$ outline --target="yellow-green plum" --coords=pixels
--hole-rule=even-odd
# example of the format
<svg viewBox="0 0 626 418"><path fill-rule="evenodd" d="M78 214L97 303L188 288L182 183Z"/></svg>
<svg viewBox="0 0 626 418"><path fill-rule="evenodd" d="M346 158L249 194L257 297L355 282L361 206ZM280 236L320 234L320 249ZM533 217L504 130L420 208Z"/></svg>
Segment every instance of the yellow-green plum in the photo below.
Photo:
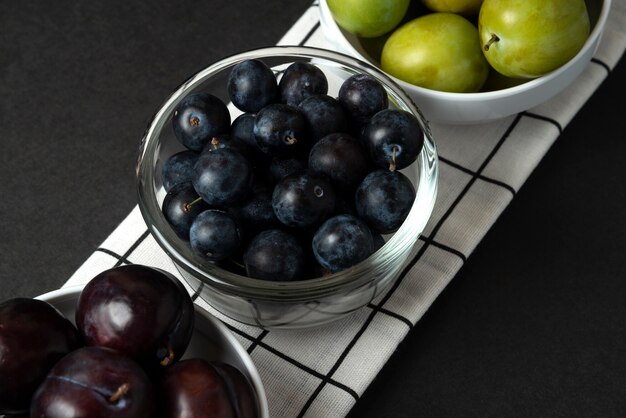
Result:
<svg viewBox="0 0 626 418"><path fill-rule="evenodd" d="M446 12L459 13L467 16L478 15L483 0L422 0L422 2L426 7L435 12Z"/></svg>
<svg viewBox="0 0 626 418"><path fill-rule="evenodd" d="M327 3L333 17L339 26L345 30L355 35L367 38L380 36L393 30L402 20L409 6L410 0L327 0Z"/></svg>
<svg viewBox="0 0 626 418"><path fill-rule="evenodd" d="M529 81L529 79L514 78L505 76L494 70L491 70L481 90L483 92L494 91L501 90L517 86L525 83Z"/></svg>
<svg viewBox="0 0 626 418"><path fill-rule="evenodd" d="M435 90L451 92L478 92L486 80L489 70L489 66L482 53L477 28L468 20L460 15L451 13L432 13L414 19L395 30L384 45L381 57L381 68L389 74L408 83Z"/></svg>
<svg viewBox="0 0 626 418"><path fill-rule="evenodd" d="M559 68L579 52L589 35L590 25L587 9L584 0L484 0L479 15L478 25L480 38L484 54L491 66L505 76L530 79L538 77Z"/></svg>

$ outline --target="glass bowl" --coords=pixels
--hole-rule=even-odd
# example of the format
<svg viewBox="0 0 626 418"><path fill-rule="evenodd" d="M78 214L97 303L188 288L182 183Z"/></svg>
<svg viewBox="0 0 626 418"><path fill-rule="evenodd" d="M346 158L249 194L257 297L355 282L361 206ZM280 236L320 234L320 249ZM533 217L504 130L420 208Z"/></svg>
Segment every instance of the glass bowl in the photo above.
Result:
<svg viewBox="0 0 626 418"><path fill-rule="evenodd" d="M269 47L244 52L223 59L198 72L182 84L165 102L157 112L147 129L141 145L136 171L138 205L150 232L156 241L173 261L185 281L210 305L223 314L239 322L268 329L309 327L326 323L342 317L368 304L397 278L431 215L437 192L438 164L436 148L428 125L420 111L405 92L393 81L374 67L352 57L331 51L306 47ZM416 198L405 223L391 236L385 237L386 243L369 258L346 270L323 277L285 282L278 282L255 279L233 273L203 259L192 252L187 242L179 238L169 226L161 211L161 204L166 193L162 186L161 172L163 164L169 156L184 149L172 132L172 115L179 102L190 93L207 92L219 97L228 105L232 120L241 113L229 101L226 87L229 74L234 65L246 59L259 59L270 67L279 77L282 70L295 61L306 61L314 64L324 72L328 80L328 94L336 96L343 81L354 74L366 73L380 81L388 94L389 106L408 111L416 116L424 131L424 146L416 162L401 171L415 184Z"/></svg>
<svg viewBox="0 0 626 418"><path fill-rule="evenodd" d="M564 65L545 75L513 86L474 93L455 93L438 91L417 86L392 77L412 98L431 122L451 124L476 124L497 120L526 110L545 102L566 88L584 71L596 51L601 39L611 6L611 0L585 0L590 20L590 34L580 51ZM366 46L363 40L351 34L339 27L333 18L326 0L320 0L320 16L321 28L329 45L334 49L375 65L379 65L378 58L371 48ZM496 71L491 71L492 80L497 80Z"/></svg>

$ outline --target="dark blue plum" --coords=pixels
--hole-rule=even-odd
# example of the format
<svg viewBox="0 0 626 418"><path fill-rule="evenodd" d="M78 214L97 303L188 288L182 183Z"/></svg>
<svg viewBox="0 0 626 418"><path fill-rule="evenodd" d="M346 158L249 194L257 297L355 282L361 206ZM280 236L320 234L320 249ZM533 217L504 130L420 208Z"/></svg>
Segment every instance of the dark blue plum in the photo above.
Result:
<svg viewBox="0 0 626 418"><path fill-rule="evenodd" d="M197 216L190 229L190 244L193 251L200 256L209 261L220 261L235 254L240 249L242 242L239 227L235 219L230 215L223 211L215 209L208 209Z"/></svg>
<svg viewBox="0 0 626 418"><path fill-rule="evenodd" d="M224 133L228 133L230 129L230 114L224 102L215 96L207 93L196 93L186 97L180 102L175 111L172 122L175 135L180 142L189 149L198 152L209 142L211 138Z"/></svg>
<svg viewBox="0 0 626 418"><path fill-rule="evenodd" d="M170 156L165 162L162 168L162 183L165 191L169 192L175 184L191 181L191 175L193 167L198 158L198 153L189 150L185 150Z"/></svg>
<svg viewBox="0 0 626 418"><path fill-rule="evenodd" d="M315 257L321 266L332 272L338 272L350 267L362 261L374 252L374 242L372 234L367 224L355 216L344 214L331 217L323 223L316 232L313 238L312 243L313 250Z"/></svg>
<svg viewBox="0 0 626 418"><path fill-rule="evenodd" d="M292 157L275 157L271 159L268 169L269 171L269 180L274 183L291 174L306 170L307 164L303 159Z"/></svg>
<svg viewBox="0 0 626 418"><path fill-rule="evenodd" d="M378 251L385 243L386 242L382 234L372 231L373 241L374 245L373 246L373 252Z"/></svg>
<svg viewBox="0 0 626 418"><path fill-rule="evenodd" d="M225 147L202 153L194 166L192 180L193 185L198 194L210 205L222 207L243 201L251 192L253 180L253 170L249 161L239 152L232 148Z"/></svg>
<svg viewBox="0 0 626 418"><path fill-rule="evenodd" d="M297 106L303 114L309 125L311 132L311 142L315 143L328 134L348 131L349 127L348 119L344 110L338 100L327 95L315 95L306 98Z"/></svg>
<svg viewBox="0 0 626 418"><path fill-rule="evenodd" d="M294 155L304 149L308 150L309 144L309 132L308 125L304 116L297 108L284 104L277 103L268 105L256 114L253 130L256 142L260 149L265 153L272 156L281 156Z"/></svg>
<svg viewBox="0 0 626 418"><path fill-rule="evenodd" d="M394 170L405 168L416 160L423 147L423 131L415 116L405 111L397 109L386 109L373 116L363 129L361 136L361 141L368 149L371 158L378 167Z"/></svg>
<svg viewBox="0 0 626 418"><path fill-rule="evenodd" d="M280 94L276 78L273 72L266 64L259 60L254 59L250 59L241 62L235 65L232 70L227 81L227 88L228 94L233 104L242 111L247 112L255 113L259 111L264 107L271 103L278 102L280 98Z"/></svg>
<svg viewBox="0 0 626 418"><path fill-rule="evenodd" d="M308 228L317 225L325 220L334 210L336 201L335 192L330 182L322 177L305 172L291 174L285 177L275 185L272 197L272 205L277 218L286 226L300 228Z"/></svg>
<svg viewBox="0 0 626 418"><path fill-rule="evenodd" d="M343 82L339 91L338 99L344 108L349 117L355 121L361 123L365 123L376 113L388 107L388 96L382 84L372 77L366 74L357 74L350 77Z"/></svg>
<svg viewBox="0 0 626 418"><path fill-rule="evenodd" d="M348 192L336 193L336 198L335 209L333 212L334 215L345 214L349 214L357 216L356 208L355 203L355 195L354 190L352 193Z"/></svg>
<svg viewBox="0 0 626 418"><path fill-rule="evenodd" d="M368 174L359 186L356 192L356 208L359 215L374 231L384 234L395 232L402 224L410 211L416 196L415 189L410 180L402 172L379 169Z"/></svg>
<svg viewBox="0 0 626 418"><path fill-rule="evenodd" d="M365 150L357 139L348 134L342 133L334 133L326 136L316 143L311 149L308 160L308 166L310 171L325 176L331 180L335 186L344 190L349 189L353 190L369 172L370 164L369 158Z"/></svg>
<svg viewBox="0 0 626 418"><path fill-rule="evenodd" d="M255 234L262 230L278 227L280 224L273 210L272 203L272 188L260 186L255 186L254 190L249 198L245 200L242 204L233 206L228 210L237 220L246 236Z"/></svg>
<svg viewBox="0 0 626 418"><path fill-rule="evenodd" d="M235 140L244 144L249 151L245 154L261 153L254 136L254 121L255 115L251 113L244 113L236 117L231 126L231 135Z"/></svg>
<svg viewBox="0 0 626 418"><path fill-rule="evenodd" d="M198 194L195 190L191 182L186 182L175 185L166 195L163 201L162 207L162 211L166 219L176 234L181 238L185 240L189 240L189 231L194 220L199 214L208 208L207 204Z"/></svg>
<svg viewBox="0 0 626 418"><path fill-rule="evenodd" d="M303 268L305 264L305 258L304 251L298 239L289 233L278 229L269 229L261 232L252 239L246 249L243 258L246 271L248 276L254 278L275 281L288 281L296 279L303 273Z"/></svg>
<svg viewBox="0 0 626 418"><path fill-rule="evenodd" d="M316 66L308 62L298 61L293 63L286 69L281 78L279 84L279 88L281 96L281 102L293 106L298 106L303 100L312 95L321 94L326 94L328 91L328 82L324 73Z"/></svg>
<svg viewBox="0 0 626 418"><path fill-rule="evenodd" d="M205 153L214 151L221 148L230 148L240 153L245 157L248 158L250 150L245 143L242 142L233 137L229 134L222 134L211 139L202 150L200 154L201 155Z"/></svg>

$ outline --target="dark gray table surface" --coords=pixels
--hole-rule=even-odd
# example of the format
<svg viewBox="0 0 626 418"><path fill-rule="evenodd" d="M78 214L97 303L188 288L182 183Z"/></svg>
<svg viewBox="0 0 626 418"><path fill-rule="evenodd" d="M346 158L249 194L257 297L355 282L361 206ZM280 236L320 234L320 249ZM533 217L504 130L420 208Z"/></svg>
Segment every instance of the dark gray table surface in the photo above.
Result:
<svg viewBox="0 0 626 418"><path fill-rule="evenodd" d="M622 61L573 120L456 277L412 331L354 408L350 417L479 416L515 417L626 416L626 252L625 186L626 127L624 99L626 66ZM156 108L183 79L219 58L245 49L273 45L310 4L309 0L171 2L38 0L3 2L0 21L0 301L15 296L34 296L60 287L136 205L133 170L139 139Z"/></svg>

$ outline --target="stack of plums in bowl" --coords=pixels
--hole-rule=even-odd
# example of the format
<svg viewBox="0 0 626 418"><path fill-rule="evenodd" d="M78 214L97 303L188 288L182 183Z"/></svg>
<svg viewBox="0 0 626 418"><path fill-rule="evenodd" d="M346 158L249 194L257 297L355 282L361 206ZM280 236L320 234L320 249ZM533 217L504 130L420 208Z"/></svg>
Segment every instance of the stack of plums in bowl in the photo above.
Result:
<svg viewBox="0 0 626 418"><path fill-rule="evenodd" d="M240 368L226 362L196 357L183 357L189 346L195 326L194 305L188 293L176 278L158 269L139 265L128 265L107 270L97 275L83 288L75 302L75 316L70 318L46 300L37 298L13 298L0 303L0 414L50 418L95 417L184 417L188 416L259 417L255 390Z"/></svg>
<svg viewBox="0 0 626 418"><path fill-rule="evenodd" d="M595 52L610 8L610 0L414 0L321 0L322 26L330 42L346 52L371 62L396 79L409 92L431 120L442 122L482 122L516 113L543 102L564 88L580 74Z"/></svg>
<svg viewBox="0 0 626 418"><path fill-rule="evenodd" d="M344 55L304 47L276 47L247 52L222 60L194 76L165 103L147 132L138 169L140 208L154 237L173 259L183 275L206 301L225 314L239 321L265 327L297 327L323 323L337 318L366 304L396 277L431 213L436 189L437 164L434 144L421 114L404 92L376 69Z"/></svg>

